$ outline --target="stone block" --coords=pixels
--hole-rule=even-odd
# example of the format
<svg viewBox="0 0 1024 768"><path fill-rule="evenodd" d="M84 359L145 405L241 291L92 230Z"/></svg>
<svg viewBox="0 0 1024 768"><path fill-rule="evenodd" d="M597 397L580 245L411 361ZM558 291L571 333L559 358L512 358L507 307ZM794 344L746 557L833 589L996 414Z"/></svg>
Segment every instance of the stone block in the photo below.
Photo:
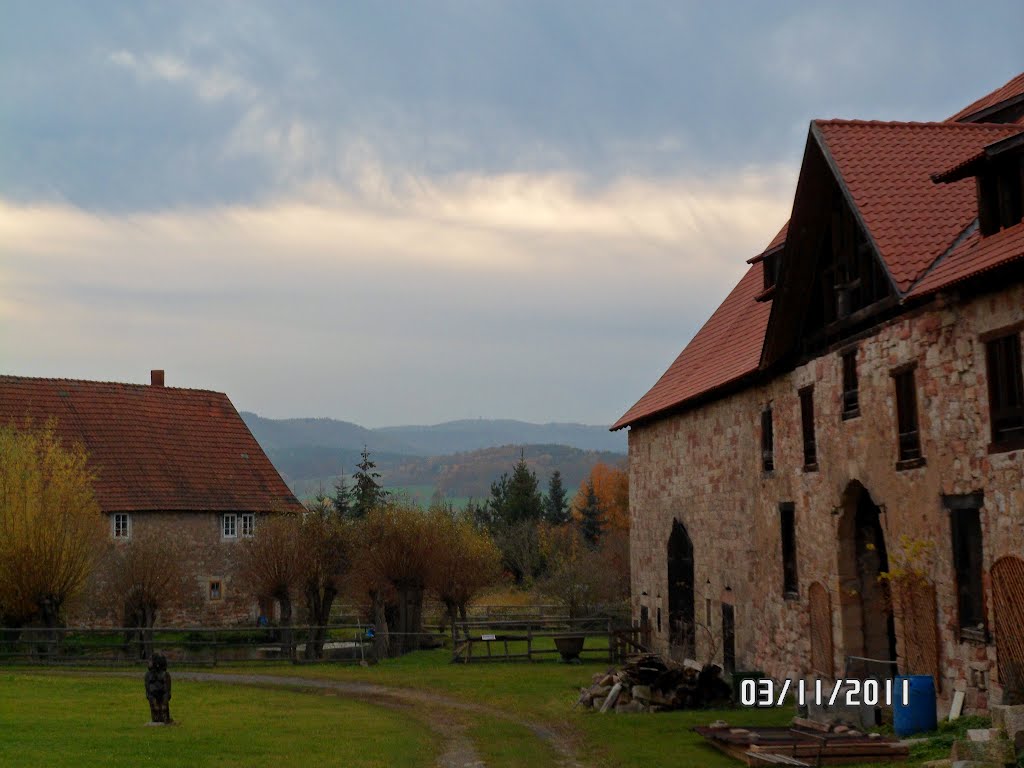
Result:
<svg viewBox="0 0 1024 768"><path fill-rule="evenodd" d="M991 728L987 729L968 729L966 733L968 740L976 742L984 742L996 740L1002 738L1002 731L998 728Z"/></svg>
<svg viewBox="0 0 1024 768"><path fill-rule="evenodd" d="M1011 739L1015 738L1017 734L1024 732L1024 705L993 705L990 710L992 718L992 724L994 728L1000 729L1006 733Z"/></svg>
<svg viewBox="0 0 1024 768"><path fill-rule="evenodd" d="M634 685L631 690L631 694L633 698L642 701L647 702L651 701L652 695L650 686L642 685Z"/></svg>
<svg viewBox="0 0 1024 768"><path fill-rule="evenodd" d="M954 764L958 761L974 761L1002 766L1015 764L1016 756L1013 743L1005 739L998 739L989 741L980 741L958 740L954 742L951 755Z"/></svg>

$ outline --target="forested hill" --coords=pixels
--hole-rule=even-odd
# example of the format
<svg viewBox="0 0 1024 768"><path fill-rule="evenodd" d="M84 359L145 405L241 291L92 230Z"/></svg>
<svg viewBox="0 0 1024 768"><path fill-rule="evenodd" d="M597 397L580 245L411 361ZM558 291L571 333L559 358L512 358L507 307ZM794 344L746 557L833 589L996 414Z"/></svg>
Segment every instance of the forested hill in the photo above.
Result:
<svg viewBox="0 0 1024 768"><path fill-rule="evenodd" d="M359 451L365 443L374 453L392 453L425 456L436 456L506 445L542 444L571 446L583 450L607 451L625 454L627 447L626 431L611 433L607 427L572 423L536 424L514 420L484 419L452 421L430 426L400 426L368 429L353 423L325 418L267 419L250 412L242 412L242 416L264 449L309 446L320 446Z"/></svg>
<svg viewBox="0 0 1024 768"><path fill-rule="evenodd" d="M321 484L329 491L339 473L352 474L364 444L368 447L387 488L413 488L418 495L428 497L434 488L453 498L486 496L492 481L512 468L521 451L544 486L553 469L561 470L567 488L576 487L598 460L611 464L624 464L626 445L624 433L607 433L607 428L575 424L532 424L509 420L480 420L449 422L441 425L368 429L349 422L326 419L269 419L243 411L242 417L286 481L301 498L313 494Z"/></svg>

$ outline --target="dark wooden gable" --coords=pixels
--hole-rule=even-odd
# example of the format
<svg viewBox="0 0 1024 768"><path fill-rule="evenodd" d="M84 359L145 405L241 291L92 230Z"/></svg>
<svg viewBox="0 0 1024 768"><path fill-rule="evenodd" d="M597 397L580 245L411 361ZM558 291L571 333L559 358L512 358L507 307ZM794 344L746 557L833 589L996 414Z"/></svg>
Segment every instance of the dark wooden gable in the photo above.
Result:
<svg viewBox="0 0 1024 768"><path fill-rule="evenodd" d="M897 291L877 249L836 169L822 148L823 144L812 125L804 153L787 240L779 262L777 283L761 361L762 368L795 362L840 340L875 322L898 302Z"/></svg>

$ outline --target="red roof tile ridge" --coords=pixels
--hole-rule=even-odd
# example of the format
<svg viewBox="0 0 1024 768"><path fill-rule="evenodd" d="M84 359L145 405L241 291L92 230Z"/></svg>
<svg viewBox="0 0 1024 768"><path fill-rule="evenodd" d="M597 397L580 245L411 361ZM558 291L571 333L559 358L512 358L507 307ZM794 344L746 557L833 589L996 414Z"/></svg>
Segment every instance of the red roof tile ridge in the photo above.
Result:
<svg viewBox="0 0 1024 768"><path fill-rule="evenodd" d="M964 119L1010 100L1024 96L1024 73L1019 73L1002 85L973 102L948 118L949 121L956 121Z"/></svg>
<svg viewBox="0 0 1024 768"><path fill-rule="evenodd" d="M815 125L824 126L856 126L889 127L940 128L948 130L984 130L1013 128L1018 126L1011 123L961 123L941 121L889 121L831 118L833 119L816 119L812 121Z"/></svg>
<svg viewBox="0 0 1024 768"><path fill-rule="evenodd" d="M96 385L147 390L168 390L194 392L227 396L225 392L201 388L168 386L140 383L58 377L37 377L12 374L0 374L0 380L16 380L30 382L45 382L75 384Z"/></svg>

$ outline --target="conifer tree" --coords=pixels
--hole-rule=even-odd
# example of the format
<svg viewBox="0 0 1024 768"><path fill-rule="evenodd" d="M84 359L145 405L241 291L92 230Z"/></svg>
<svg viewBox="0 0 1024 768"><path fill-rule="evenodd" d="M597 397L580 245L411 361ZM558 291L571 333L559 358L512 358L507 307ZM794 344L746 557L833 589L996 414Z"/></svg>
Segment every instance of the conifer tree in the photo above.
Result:
<svg viewBox="0 0 1024 768"><path fill-rule="evenodd" d="M583 504L579 509L580 516L579 525L581 534L591 548L596 548L603 531L604 523L603 519L604 515L592 479L588 479L585 486Z"/></svg>
<svg viewBox="0 0 1024 768"><path fill-rule="evenodd" d="M375 470L376 464L370 458L370 452L364 443L360 461L357 465L357 470L353 475L354 486L352 492L351 516L356 519L363 519L370 510L383 503L387 498L389 494L379 483L380 473Z"/></svg>
<svg viewBox="0 0 1024 768"><path fill-rule="evenodd" d="M546 521L553 525L561 525L569 522L569 508L560 472L556 468L549 479L548 493L545 499L545 513Z"/></svg>
<svg viewBox="0 0 1024 768"><path fill-rule="evenodd" d="M524 521L537 522L542 519L544 510L543 499L539 489L536 474L528 468L522 451L521 458L514 467L512 475L508 482L507 490L505 515L507 522L511 523Z"/></svg>
<svg viewBox="0 0 1024 768"><path fill-rule="evenodd" d="M336 512L340 517L345 518L352 516L353 508L353 498L352 490L348 486L343 469L334 486L334 494L332 498L332 502Z"/></svg>

